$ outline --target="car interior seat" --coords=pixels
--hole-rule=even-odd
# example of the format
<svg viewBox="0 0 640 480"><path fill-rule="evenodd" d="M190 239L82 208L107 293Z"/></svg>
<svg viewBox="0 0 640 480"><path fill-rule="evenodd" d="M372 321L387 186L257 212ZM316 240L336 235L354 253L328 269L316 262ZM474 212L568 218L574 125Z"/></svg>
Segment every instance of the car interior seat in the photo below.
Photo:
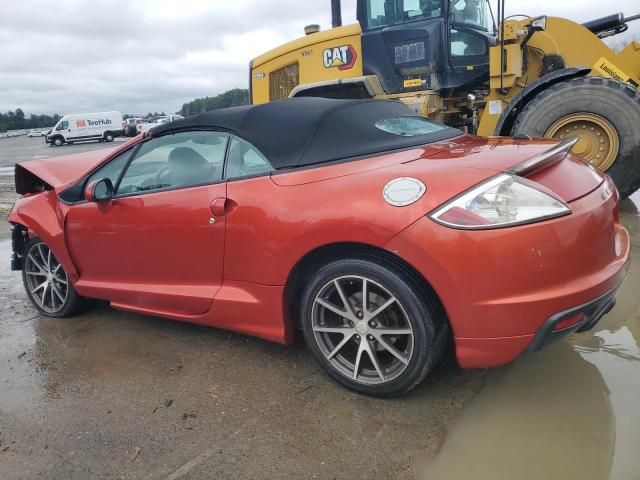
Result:
<svg viewBox="0 0 640 480"><path fill-rule="evenodd" d="M216 180L220 179L221 175L217 168L205 159L201 154L189 147L176 147L170 153L168 159L170 167L170 178L172 186L177 186L209 183Z"/></svg>

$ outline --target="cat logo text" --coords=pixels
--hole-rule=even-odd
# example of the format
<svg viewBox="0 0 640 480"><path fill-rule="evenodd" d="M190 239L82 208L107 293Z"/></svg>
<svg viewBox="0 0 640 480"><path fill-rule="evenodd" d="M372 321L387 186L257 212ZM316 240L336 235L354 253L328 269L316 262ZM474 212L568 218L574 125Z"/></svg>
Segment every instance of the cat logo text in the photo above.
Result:
<svg viewBox="0 0 640 480"><path fill-rule="evenodd" d="M340 70L348 70L353 68L357 59L357 53L352 45L346 45L337 47L325 49L323 53L324 68L337 68Z"/></svg>

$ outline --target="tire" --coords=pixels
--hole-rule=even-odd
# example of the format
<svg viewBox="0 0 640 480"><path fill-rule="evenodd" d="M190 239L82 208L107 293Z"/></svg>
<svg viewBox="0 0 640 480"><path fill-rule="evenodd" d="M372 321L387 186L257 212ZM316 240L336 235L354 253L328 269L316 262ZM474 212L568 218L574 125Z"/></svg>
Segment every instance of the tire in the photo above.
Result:
<svg viewBox="0 0 640 480"><path fill-rule="evenodd" d="M604 119L604 123L611 126L615 130L614 139L619 144L617 156L611 156L612 164L604 169L613 179L622 197L626 198L640 188L640 93L630 86L612 79L597 77L582 77L554 85L545 90L527 105L516 120L512 134L524 134L534 137L545 137L563 119L582 114L591 115L595 114L595 118Z"/></svg>
<svg viewBox="0 0 640 480"><path fill-rule="evenodd" d="M23 283L29 299L35 308L43 315L55 318L63 318L72 316L86 309L91 304L89 300L77 294L65 270L57 261L54 255L40 238L34 236L25 246L24 265L22 271Z"/></svg>
<svg viewBox="0 0 640 480"><path fill-rule="evenodd" d="M63 145L64 144L64 140L60 137L55 137L52 142L52 146L53 145L58 147Z"/></svg>
<svg viewBox="0 0 640 480"><path fill-rule="evenodd" d="M114 140L114 135L110 132L106 132L104 135L104 140L107 142L113 142Z"/></svg>
<svg viewBox="0 0 640 480"><path fill-rule="evenodd" d="M347 388L358 393L379 397L390 397L407 393L421 383L442 356L448 331L446 319L441 315L437 300L414 279L398 269L389 267L387 263L371 257L365 259L355 258L335 261L324 266L314 275L304 291L300 313L300 320L306 344L316 360L330 376ZM362 305L363 290L366 291L367 304L366 313ZM366 289L361 288L364 278L367 285ZM345 297L351 306L346 310ZM374 364L372 355L376 358L378 367ZM378 308L383 311L374 316ZM398 355L393 354L389 344Z"/></svg>

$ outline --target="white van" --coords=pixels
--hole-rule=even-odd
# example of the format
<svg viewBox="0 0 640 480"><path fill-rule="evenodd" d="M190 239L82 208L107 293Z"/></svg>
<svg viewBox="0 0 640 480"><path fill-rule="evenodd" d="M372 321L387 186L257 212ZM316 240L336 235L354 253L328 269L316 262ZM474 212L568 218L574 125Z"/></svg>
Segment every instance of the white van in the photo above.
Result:
<svg viewBox="0 0 640 480"><path fill-rule="evenodd" d="M53 146L60 146L66 143L71 144L75 142L96 140L111 142L117 136L122 135L122 125L123 121L121 112L113 111L111 112L105 112L64 115L60 120L45 137L45 142Z"/></svg>

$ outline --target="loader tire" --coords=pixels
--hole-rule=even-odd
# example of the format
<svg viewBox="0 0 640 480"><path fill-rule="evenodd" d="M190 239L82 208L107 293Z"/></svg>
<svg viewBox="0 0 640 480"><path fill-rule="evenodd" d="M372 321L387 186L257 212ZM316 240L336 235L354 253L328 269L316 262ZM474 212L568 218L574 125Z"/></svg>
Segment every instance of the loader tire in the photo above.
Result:
<svg viewBox="0 0 640 480"><path fill-rule="evenodd" d="M545 90L529 103L517 117L512 134L524 134L534 137L543 137L560 139L576 135L581 139L572 151L611 176L619 191L622 198L628 197L640 187L640 93L630 86L615 80L601 77L581 77L554 85Z"/></svg>

